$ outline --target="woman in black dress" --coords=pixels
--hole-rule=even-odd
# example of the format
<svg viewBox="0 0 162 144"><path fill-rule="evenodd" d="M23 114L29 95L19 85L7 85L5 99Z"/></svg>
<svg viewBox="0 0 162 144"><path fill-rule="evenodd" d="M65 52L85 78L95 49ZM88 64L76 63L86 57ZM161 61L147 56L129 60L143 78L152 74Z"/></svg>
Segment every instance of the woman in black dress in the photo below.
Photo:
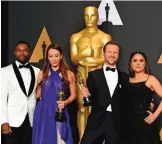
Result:
<svg viewBox="0 0 162 144"><path fill-rule="evenodd" d="M162 101L156 110L154 111L156 112L151 112L150 108L150 104L152 100L153 94L154 92L161 97L162 97L162 86L159 81L155 78L155 76L149 74L149 70L147 62L147 58L145 54L141 52L135 52L131 54L129 63L130 85L130 89L129 87L130 93L129 97L130 103L129 101L130 106L129 121L130 122L129 129L129 133L128 138L129 136L128 144L161 144L160 140L159 131L157 123L157 119L162 110Z"/></svg>

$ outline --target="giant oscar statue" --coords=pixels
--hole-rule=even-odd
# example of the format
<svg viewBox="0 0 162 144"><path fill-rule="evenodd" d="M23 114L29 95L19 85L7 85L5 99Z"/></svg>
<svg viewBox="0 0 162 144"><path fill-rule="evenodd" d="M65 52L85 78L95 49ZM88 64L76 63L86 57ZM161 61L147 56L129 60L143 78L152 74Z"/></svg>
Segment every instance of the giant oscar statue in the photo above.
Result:
<svg viewBox="0 0 162 144"><path fill-rule="evenodd" d="M104 61L103 54L103 47L107 42L111 40L111 36L105 33L98 29L97 25L98 21L98 10L96 7L90 6L85 8L84 15L85 22L86 28L79 32L72 35L70 41L70 45L71 57L72 63L78 66L77 69L77 76L86 82L87 77L89 72L96 69L98 66L103 65ZM78 125L80 140L82 136L83 135L87 120L87 118L90 112L90 107L84 107L83 104L83 100L81 96L79 94L79 82L77 79L77 85L78 93L77 98L79 105L79 109L77 117L77 121Z"/></svg>

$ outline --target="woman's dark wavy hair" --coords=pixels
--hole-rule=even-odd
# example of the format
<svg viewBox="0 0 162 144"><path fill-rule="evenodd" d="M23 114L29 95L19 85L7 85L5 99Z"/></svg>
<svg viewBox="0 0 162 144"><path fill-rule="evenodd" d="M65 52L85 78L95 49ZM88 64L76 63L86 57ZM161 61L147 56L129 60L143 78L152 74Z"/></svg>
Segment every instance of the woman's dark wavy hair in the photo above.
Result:
<svg viewBox="0 0 162 144"><path fill-rule="evenodd" d="M49 62L48 58L48 54L50 49L54 49L60 52L60 54L63 54L63 52L61 48L58 44L53 44L49 45L46 51L46 58L44 66L42 72L43 70L43 75L42 80L40 84L42 84L42 81L46 79L48 77L51 65ZM67 70L70 70L65 59L64 54L63 57L60 63L60 68L61 74L63 78L64 79L66 84L68 84L68 81Z"/></svg>
<svg viewBox="0 0 162 144"><path fill-rule="evenodd" d="M147 57L148 56L144 55L146 54L140 51L136 51L136 52L131 53L129 60L129 64L128 68L129 76L133 78L135 75L135 74L131 66L131 62L133 57L137 54L139 54L143 56L145 60L146 64L144 71L145 69L145 73L150 74L150 69L148 64Z"/></svg>

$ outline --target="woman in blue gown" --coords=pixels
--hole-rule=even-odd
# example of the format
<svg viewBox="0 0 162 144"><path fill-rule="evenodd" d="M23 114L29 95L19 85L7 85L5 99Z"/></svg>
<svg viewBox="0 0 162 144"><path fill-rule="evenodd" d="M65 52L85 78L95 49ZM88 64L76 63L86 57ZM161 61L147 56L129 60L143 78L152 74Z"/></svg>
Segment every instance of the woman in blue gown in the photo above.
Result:
<svg viewBox="0 0 162 144"><path fill-rule="evenodd" d="M35 110L33 124L33 131L32 144L73 144L72 132L71 129L70 122L70 118L67 110L66 105L70 104L76 97L76 89L75 76L69 69L66 64L61 47L56 44L52 44L47 48L46 55L46 62L44 68L38 75L38 84L36 92L37 98L40 98ZM58 108L63 110L65 115L65 120L62 122L56 121L55 116L56 118L56 112ZM58 93L61 89L64 92L66 99L62 101L58 101Z"/></svg>

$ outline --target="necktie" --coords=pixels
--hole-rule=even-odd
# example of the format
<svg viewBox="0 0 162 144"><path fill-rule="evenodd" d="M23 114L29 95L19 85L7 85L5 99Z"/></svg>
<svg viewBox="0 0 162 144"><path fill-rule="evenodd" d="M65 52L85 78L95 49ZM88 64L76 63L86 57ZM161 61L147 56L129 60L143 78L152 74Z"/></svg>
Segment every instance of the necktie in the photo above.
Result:
<svg viewBox="0 0 162 144"><path fill-rule="evenodd" d="M19 65L20 70L22 68L30 68L30 64L25 64L27 65Z"/></svg>
<svg viewBox="0 0 162 144"><path fill-rule="evenodd" d="M110 71L115 72L115 69L117 68L114 68L106 67L106 71Z"/></svg>

